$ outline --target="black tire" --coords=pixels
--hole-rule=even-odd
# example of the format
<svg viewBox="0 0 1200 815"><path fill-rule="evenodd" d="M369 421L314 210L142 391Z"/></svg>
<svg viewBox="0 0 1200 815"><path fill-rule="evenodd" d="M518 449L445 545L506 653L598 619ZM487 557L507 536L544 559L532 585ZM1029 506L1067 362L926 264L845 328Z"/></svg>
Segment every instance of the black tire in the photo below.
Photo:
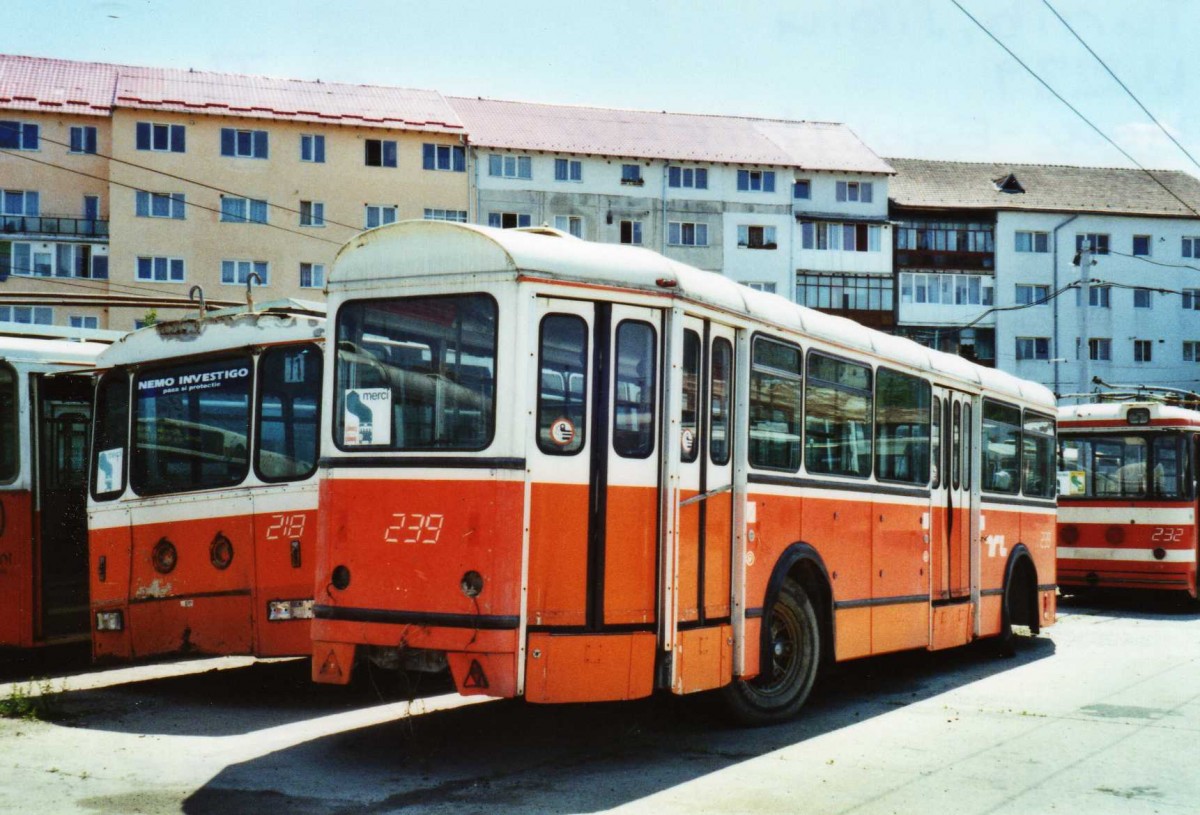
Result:
<svg viewBox="0 0 1200 815"><path fill-rule="evenodd" d="M1024 564L1018 563L1005 585L1002 597L1002 624L997 642L1000 655L1005 658L1015 657L1018 639L1013 622L1014 616L1024 618L1029 616L1029 609L1019 609L1014 605L1019 602L1026 604L1034 600L1030 596L1031 591L1036 598L1035 579L1030 577L1028 571L1034 567L1024 568Z"/></svg>
<svg viewBox="0 0 1200 815"><path fill-rule="evenodd" d="M748 681L736 679L722 690L723 699L731 715L741 724L757 726L779 722L792 717L799 711L811 691L819 668L821 648L818 618L804 589L788 579L782 586L777 599L763 620L770 633L767 639L773 652L765 662L763 674Z"/></svg>

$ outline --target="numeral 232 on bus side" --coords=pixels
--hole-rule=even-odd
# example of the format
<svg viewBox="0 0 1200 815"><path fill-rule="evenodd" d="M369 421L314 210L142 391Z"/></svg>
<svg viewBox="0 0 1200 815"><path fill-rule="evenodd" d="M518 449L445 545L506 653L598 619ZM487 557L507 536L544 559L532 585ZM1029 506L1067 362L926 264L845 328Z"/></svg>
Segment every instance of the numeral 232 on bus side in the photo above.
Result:
<svg viewBox="0 0 1200 815"><path fill-rule="evenodd" d="M444 522L444 514L438 513L425 514L415 513L392 513L393 523L385 529L384 543L410 543L437 544Z"/></svg>
<svg viewBox="0 0 1200 815"><path fill-rule="evenodd" d="M1151 539L1153 542L1172 543L1181 541L1185 531L1183 527L1156 527Z"/></svg>

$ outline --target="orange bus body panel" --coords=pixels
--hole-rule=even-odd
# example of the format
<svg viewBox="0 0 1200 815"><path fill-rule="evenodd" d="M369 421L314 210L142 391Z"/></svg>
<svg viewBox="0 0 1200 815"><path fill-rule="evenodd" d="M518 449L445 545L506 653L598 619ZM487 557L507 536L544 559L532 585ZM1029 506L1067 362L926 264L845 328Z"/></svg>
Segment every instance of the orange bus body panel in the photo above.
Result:
<svg viewBox="0 0 1200 815"><path fill-rule="evenodd" d="M528 701L546 703L631 700L649 696L653 690L654 662L657 637L652 631L628 634L556 635L545 633L531 633L529 639L525 694Z"/></svg>
<svg viewBox="0 0 1200 815"><path fill-rule="evenodd" d="M588 539L587 517L588 489L587 484L568 484L534 483L531 488L529 578L530 593L528 614L531 625L558 625L583 626L586 620L586 586Z"/></svg>
<svg viewBox="0 0 1200 815"><path fill-rule="evenodd" d="M34 587L37 565L34 561L32 495L29 491L0 492L3 526L0 535L0 623L0 646L13 647L31 647L36 644L35 620L41 618L35 607Z"/></svg>

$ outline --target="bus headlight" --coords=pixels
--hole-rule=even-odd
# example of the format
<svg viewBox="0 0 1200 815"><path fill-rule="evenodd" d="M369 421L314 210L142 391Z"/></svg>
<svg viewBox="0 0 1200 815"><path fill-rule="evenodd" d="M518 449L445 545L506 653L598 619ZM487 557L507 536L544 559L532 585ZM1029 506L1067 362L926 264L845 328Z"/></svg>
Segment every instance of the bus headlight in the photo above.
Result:
<svg viewBox="0 0 1200 815"><path fill-rule="evenodd" d="M280 621L302 619L313 619L313 602L310 598L302 600L285 600L269 601L268 606L268 620L273 621Z"/></svg>
<svg viewBox="0 0 1200 815"><path fill-rule="evenodd" d="M116 611L107 611L97 612L95 618L95 631L119 631L123 630L123 613L118 610Z"/></svg>

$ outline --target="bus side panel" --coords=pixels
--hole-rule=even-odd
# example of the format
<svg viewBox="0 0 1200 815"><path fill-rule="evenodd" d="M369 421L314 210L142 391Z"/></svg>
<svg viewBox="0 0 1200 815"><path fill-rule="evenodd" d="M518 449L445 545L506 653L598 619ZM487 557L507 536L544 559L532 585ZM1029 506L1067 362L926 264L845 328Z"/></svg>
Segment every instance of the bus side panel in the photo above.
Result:
<svg viewBox="0 0 1200 815"><path fill-rule="evenodd" d="M36 564L33 559L32 497L29 491L0 492L0 506L2 510L0 534L0 646L31 647L34 643L34 627L35 613L33 591Z"/></svg>
<svg viewBox="0 0 1200 815"><path fill-rule="evenodd" d="M183 653L245 654L252 652L253 524L250 499L230 496L220 500L220 511L234 510L237 514L205 518L205 502L184 501L131 511L133 546L129 590L130 614L129 627L134 657L178 652ZM174 569L164 574L154 567L154 550L164 539L175 546L177 560ZM234 554L226 569L213 563L213 547L219 535L228 539ZM187 519L159 520L159 515L168 513L173 508Z"/></svg>
<svg viewBox="0 0 1200 815"><path fill-rule="evenodd" d="M1001 632L1004 579L1009 554L1014 546L1022 542L1022 513L1014 509L1000 509L993 506L982 509L980 590L981 594L979 633L981 637L995 636Z"/></svg>
<svg viewBox="0 0 1200 815"><path fill-rule="evenodd" d="M307 655L311 652L310 619L270 620L267 605L272 601L299 601L312 599L317 522L316 513L316 488L314 484L296 485L288 491L255 496L254 534L255 590L253 608L255 644L254 653L260 656L282 656Z"/></svg>
<svg viewBox="0 0 1200 815"><path fill-rule="evenodd" d="M911 505L890 503L876 503L873 507L872 598L881 602L872 608L872 629L871 652L875 654L929 646L928 552L922 520L928 504Z"/></svg>
<svg viewBox="0 0 1200 815"><path fill-rule="evenodd" d="M1033 557L1039 586L1050 586L1040 591L1039 605L1042 617L1040 625L1045 626L1055 623L1055 587L1057 583L1056 534L1056 515L1052 513L1040 513L1028 512L1021 515L1022 540Z"/></svg>
<svg viewBox="0 0 1200 815"><path fill-rule="evenodd" d="M720 619L730 615L732 514L732 492L724 492L706 500L706 543L705 550L704 590L705 613L709 619Z"/></svg>
<svg viewBox="0 0 1200 815"><path fill-rule="evenodd" d="M872 583L872 504L868 501L854 500L852 493L835 493L829 498L807 498L804 502L803 521L800 538L815 547L823 559L829 575L835 604L871 599ZM871 649L871 608L862 607L838 610L836 622L836 657L839 661L868 655Z"/></svg>
<svg viewBox="0 0 1200 815"><path fill-rule="evenodd" d="M587 518L588 486L584 484L533 483L531 493L528 617L530 625L560 625L583 626L586 621L586 595L588 539Z"/></svg>
<svg viewBox="0 0 1200 815"><path fill-rule="evenodd" d="M691 622L699 619L699 546L701 501L678 508L677 522L679 547L678 560L678 592L677 599L679 620ZM697 490L679 490L679 500L684 501L696 495ZM729 548L728 538L724 547Z"/></svg>
<svg viewBox="0 0 1200 815"><path fill-rule="evenodd" d="M131 530L128 522L129 514L126 510L119 509L102 512L93 511L89 519L89 587L90 593L93 659L112 658L126 660L133 656L129 630L128 581L131 565ZM122 628L118 631L95 631L96 613L101 611L120 611L122 616Z"/></svg>
<svg viewBox="0 0 1200 815"><path fill-rule="evenodd" d="M653 622L656 618L655 603L657 564L657 533L658 509L656 488L633 486L610 486L608 490L606 559L604 572L605 624L633 624Z"/></svg>
<svg viewBox="0 0 1200 815"><path fill-rule="evenodd" d="M316 602L350 608L408 612L515 617L519 612L524 486L517 471L512 480L414 480L331 478L323 484L321 521L323 528L324 570L316 575ZM461 590L465 574L474 570L482 579L482 590L473 598ZM350 574L348 587L340 591L329 584L333 568L344 565ZM464 628L464 641L470 638L470 629Z"/></svg>

